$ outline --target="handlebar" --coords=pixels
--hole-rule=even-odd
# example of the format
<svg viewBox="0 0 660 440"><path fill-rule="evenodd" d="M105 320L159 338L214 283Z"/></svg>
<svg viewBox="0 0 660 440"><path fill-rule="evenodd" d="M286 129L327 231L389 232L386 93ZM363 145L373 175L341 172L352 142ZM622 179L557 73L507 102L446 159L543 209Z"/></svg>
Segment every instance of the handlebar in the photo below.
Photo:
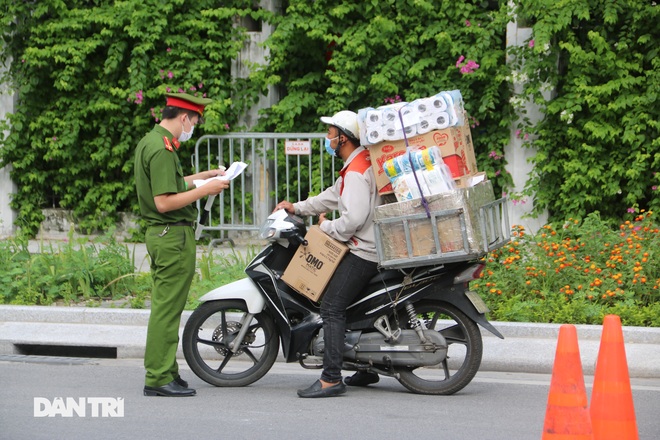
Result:
<svg viewBox="0 0 660 440"><path fill-rule="evenodd" d="M302 236L301 235L296 233L291 237L292 241L296 244L301 244L299 245L307 246L308 245L308 241Z"/></svg>

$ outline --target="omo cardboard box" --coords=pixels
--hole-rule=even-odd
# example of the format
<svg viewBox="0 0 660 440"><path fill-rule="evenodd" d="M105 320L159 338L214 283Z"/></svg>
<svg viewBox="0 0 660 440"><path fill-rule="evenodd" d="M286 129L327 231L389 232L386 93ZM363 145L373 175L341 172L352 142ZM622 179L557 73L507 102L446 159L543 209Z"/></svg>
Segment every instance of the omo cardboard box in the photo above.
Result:
<svg viewBox="0 0 660 440"><path fill-rule="evenodd" d="M308 231L305 238L308 242L307 246L300 246L283 274L281 279L287 284L301 294L314 301L319 301L325 288L344 255L348 252L348 246L330 237L321 230L318 225L313 225Z"/></svg>
<svg viewBox="0 0 660 440"><path fill-rule="evenodd" d="M477 167L469 124L433 131L420 135L413 136L408 138L408 145L415 149L423 149L435 146L440 148L443 158L452 172L453 177L457 178L464 175L477 173ZM391 183L383 170L383 164L388 160L403 154L407 151L404 139L396 141L385 141L368 147L379 193L384 194L389 194L393 192Z"/></svg>

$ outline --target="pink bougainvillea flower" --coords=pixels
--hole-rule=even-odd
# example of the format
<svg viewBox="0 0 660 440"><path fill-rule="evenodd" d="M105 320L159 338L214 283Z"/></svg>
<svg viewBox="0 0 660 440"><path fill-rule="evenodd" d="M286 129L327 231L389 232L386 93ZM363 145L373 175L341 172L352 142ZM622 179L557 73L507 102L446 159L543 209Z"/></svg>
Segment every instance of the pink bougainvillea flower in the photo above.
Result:
<svg viewBox="0 0 660 440"><path fill-rule="evenodd" d="M530 40L528 44L529 48L533 48L535 43L533 38L532 40Z"/></svg>
<svg viewBox="0 0 660 440"><path fill-rule="evenodd" d="M470 27L471 25L471 24L469 20L465 20L465 25L466 27Z"/></svg>
<svg viewBox="0 0 660 440"><path fill-rule="evenodd" d="M629 213L635 213L635 208L628 208L627 211Z"/></svg>
<svg viewBox="0 0 660 440"><path fill-rule="evenodd" d="M166 50L168 53L171 52L171 48L169 46Z"/></svg>
<svg viewBox="0 0 660 440"><path fill-rule="evenodd" d="M174 74L170 71L169 70L167 74L168 78L172 79L174 75L172 75Z"/></svg>
<svg viewBox="0 0 660 440"><path fill-rule="evenodd" d="M459 68L461 63L462 63L465 58L463 55L461 55L456 62L456 67Z"/></svg>
<svg viewBox="0 0 660 440"><path fill-rule="evenodd" d="M472 73L481 66L474 61L475 60L467 60L466 64L464 66L460 67L460 72L463 74L468 74Z"/></svg>

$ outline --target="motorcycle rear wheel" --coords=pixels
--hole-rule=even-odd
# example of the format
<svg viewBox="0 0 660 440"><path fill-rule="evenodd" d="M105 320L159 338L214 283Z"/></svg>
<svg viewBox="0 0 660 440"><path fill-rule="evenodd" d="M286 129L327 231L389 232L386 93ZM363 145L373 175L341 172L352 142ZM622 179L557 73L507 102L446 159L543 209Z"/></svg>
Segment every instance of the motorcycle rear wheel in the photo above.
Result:
<svg viewBox="0 0 660 440"><path fill-rule="evenodd" d="M428 329L434 329L442 334L448 345L447 358L440 363L430 367L415 367L395 368L399 375L399 382L410 391L420 394L439 395L450 395L459 391L469 384L476 374L481 364L483 349L481 334L476 323L455 307L447 303L438 301L427 301L414 304L417 315L426 325Z"/></svg>
<svg viewBox="0 0 660 440"><path fill-rule="evenodd" d="M279 336L274 321L268 314L263 312L255 315L248 324L249 328L239 348L228 346L238 334L242 326L241 322L248 312L244 302L236 300L220 300L203 303L190 316L184 328L182 343L184 356L192 371L203 380L212 385L222 387L237 387L249 385L260 379L269 371L276 359L279 352Z"/></svg>

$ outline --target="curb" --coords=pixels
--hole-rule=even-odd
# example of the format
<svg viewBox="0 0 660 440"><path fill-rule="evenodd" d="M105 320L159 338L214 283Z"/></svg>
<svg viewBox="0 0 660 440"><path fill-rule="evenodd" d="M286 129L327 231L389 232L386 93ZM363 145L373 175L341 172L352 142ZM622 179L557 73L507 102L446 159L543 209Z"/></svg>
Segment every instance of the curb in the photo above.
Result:
<svg viewBox="0 0 660 440"><path fill-rule="evenodd" d="M0 355L22 354L21 346L97 347L116 349L116 358L143 358L146 332L150 311L143 309L124 309L44 306L22 306L0 305ZM553 366L560 324L517 323L509 322L490 322L506 337L503 341L482 328L484 346L481 370L488 371L551 374ZM660 328L632 327L623 327L625 347L630 377L641 378L660 378ZM593 375L599 348L602 325L576 325L584 374ZM191 312L186 310L182 316L180 333ZM178 356L183 356L179 345Z"/></svg>

